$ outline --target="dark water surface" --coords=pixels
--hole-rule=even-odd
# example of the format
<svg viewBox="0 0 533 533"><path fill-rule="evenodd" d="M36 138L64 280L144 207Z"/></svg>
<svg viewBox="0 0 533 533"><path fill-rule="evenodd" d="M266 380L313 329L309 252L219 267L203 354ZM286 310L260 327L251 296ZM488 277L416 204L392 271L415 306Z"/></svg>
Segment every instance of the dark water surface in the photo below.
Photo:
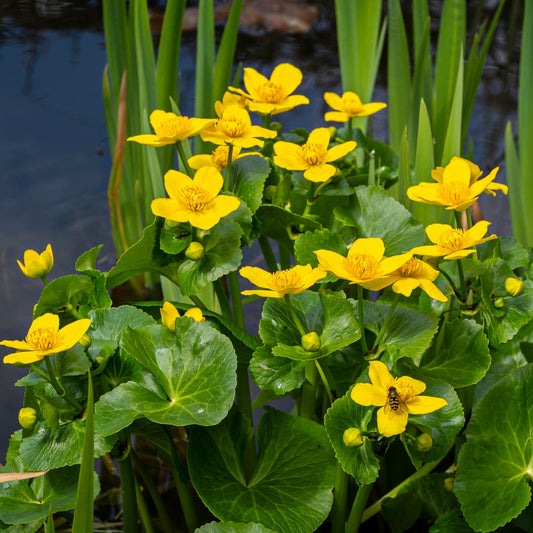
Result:
<svg viewBox="0 0 533 533"><path fill-rule="evenodd" d="M42 285L40 281L24 278L16 262L29 247L40 252L51 242L54 252L55 266L49 279L74 272L74 261L88 249L103 243L100 268L106 271L114 262L114 249L111 238L106 192L110 161L101 98L102 75L106 60L99 7L96 2L38 1L5 2L0 0L0 175L2 191L0 203L0 339L22 339L26 334ZM327 108L321 95L326 91L340 92L340 78L331 10L324 9L328 2L322 2L314 31L303 35L260 31L259 35L241 35L236 56L244 65L254 67L268 76L275 65L288 60L303 71L304 81L297 92L308 96L312 102L278 118L285 128L301 127L310 129L328 124L322 119ZM516 118L516 70L507 76L506 64L510 57L501 46L499 55L491 55L473 117L472 133L476 145L475 160L484 170L503 165L503 135L507 120ZM22 404L23 390L13 383L28 372L9 365L0 365L0 463L4 457L10 434L18 428L17 414ZM180 65L183 93L181 108L185 114L193 112L195 46L192 32L185 37ZM495 223L494 232L510 234L507 200L501 196L483 205L485 217ZM386 138L386 112L377 114L374 123L375 138ZM386 101L385 77L381 73L373 100Z"/></svg>

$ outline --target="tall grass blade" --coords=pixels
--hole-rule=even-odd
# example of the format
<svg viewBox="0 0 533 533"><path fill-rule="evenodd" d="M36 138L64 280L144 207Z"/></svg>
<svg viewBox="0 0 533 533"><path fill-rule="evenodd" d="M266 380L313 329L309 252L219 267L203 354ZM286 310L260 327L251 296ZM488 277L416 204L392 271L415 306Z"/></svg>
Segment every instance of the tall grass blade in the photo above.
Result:
<svg viewBox="0 0 533 533"><path fill-rule="evenodd" d="M521 172L519 160L512 131L511 123L508 122L505 132L505 147L506 169L506 179L509 190L508 196L509 200L512 228L513 236L525 246L528 238L526 225L528 222L527 212L524 208L523 201L523 196L521 188Z"/></svg>
<svg viewBox="0 0 533 533"><path fill-rule="evenodd" d="M47 519L44 525L44 533L55 533L54 517L53 516L52 506L50 505Z"/></svg>
<svg viewBox="0 0 533 533"><path fill-rule="evenodd" d="M400 143L399 158L398 181L396 199L405 206L409 205L410 201L407 196L406 192L411 183L411 170L409 158L409 152L407 130L407 125L404 129Z"/></svg>
<svg viewBox="0 0 533 533"><path fill-rule="evenodd" d="M457 75L455 76L456 84L450 111L442 153L442 166L446 166L453 156L460 156L462 152L461 138L462 122L463 88L463 62L459 62L458 67Z"/></svg>
<svg viewBox="0 0 533 533"><path fill-rule="evenodd" d="M88 375L88 396L87 403L85 432L80 469L73 525L72 528L73 533L93 533L94 509L94 401L92 379L90 369Z"/></svg>

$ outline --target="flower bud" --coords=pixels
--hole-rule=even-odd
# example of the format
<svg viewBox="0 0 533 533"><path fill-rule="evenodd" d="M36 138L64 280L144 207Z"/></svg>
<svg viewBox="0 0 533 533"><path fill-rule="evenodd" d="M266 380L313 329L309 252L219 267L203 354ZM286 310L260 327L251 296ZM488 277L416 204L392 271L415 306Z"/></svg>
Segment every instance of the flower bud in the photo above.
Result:
<svg viewBox="0 0 533 533"><path fill-rule="evenodd" d="M432 445L432 438L430 434L428 433L423 433L417 437L415 443L417 450L421 452L427 452L431 449Z"/></svg>
<svg viewBox="0 0 533 533"><path fill-rule="evenodd" d="M198 261L203 257L204 253L204 246L200 243L195 241L190 244L187 248L185 252L185 256L189 259L193 261Z"/></svg>
<svg viewBox="0 0 533 533"><path fill-rule="evenodd" d="M86 333L85 333L78 342L84 347L82 348L88 348L91 344L91 337Z"/></svg>
<svg viewBox="0 0 533 533"><path fill-rule="evenodd" d="M52 270L54 263L53 252L50 244L48 244L45 250L40 254L33 250L26 250L24 253L24 264L17 260L19 266L24 275L30 278L43 278Z"/></svg>
<svg viewBox="0 0 533 533"><path fill-rule="evenodd" d="M522 280L516 278L510 277L505 280L505 289L508 295L513 297L518 296L524 292L525 286Z"/></svg>
<svg viewBox="0 0 533 533"><path fill-rule="evenodd" d="M178 311L174 305L169 302L164 302L163 306L160 310L161 318L161 322L163 326L164 326L173 332L175 331L175 320L180 316Z"/></svg>
<svg viewBox="0 0 533 533"><path fill-rule="evenodd" d="M337 136L337 128L333 126L329 126L328 129L330 133L330 139L335 140Z"/></svg>
<svg viewBox="0 0 533 533"><path fill-rule="evenodd" d="M281 123L277 122L271 122L269 126L268 125L268 129L276 131L278 133L280 133L282 131L282 127Z"/></svg>
<svg viewBox="0 0 533 533"><path fill-rule="evenodd" d="M275 185L270 185L265 188L264 193L265 199L269 201L272 201L274 197L274 195L277 189L277 186Z"/></svg>
<svg viewBox="0 0 533 533"><path fill-rule="evenodd" d="M314 352L318 351L321 347L321 343L319 335L314 331L301 336L301 344L304 349L309 352Z"/></svg>
<svg viewBox="0 0 533 533"><path fill-rule="evenodd" d="M205 318L202 313L201 309L197 307L193 307L195 308L191 308L184 313L184 316L187 317L193 318L195 321L200 322L204 322Z"/></svg>
<svg viewBox="0 0 533 533"><path fill-rule="evenodd" d="M444 489L449 492L453 492L454 484L454 477L447 477L449 478L445 478L443 482L444 484Z"/></svg>
<svg viewBox="0 0 533 533"><path fill-rule="evenodd" d="M181 224L182 223L169 219L165 219L165 223L168 228L174 228Z"/></svg>
<svg viewBox="0 0 533 533"><path fill-rule="evenodd" d="M362 446L364 442L362 437L361 432L358 428L352 427L346 430L343 434L343 441L346 447L355 448Z"/></svg>
<svg viewBox="0 0 533 533"><path fill-rule="evenodd" d="M494 299L493 304L494 307L498 309L500 309L504 307L505 303L503 298L501 297L497 297L499 298Z"/></svg>
<svg viewBox="0 0 533 533"><path fill-rule="evenodd" d="M32 429L34 425L37 420L37 413L35 409L30 407L20 409L18 416L19 425L24 429L28 430Z"/></svg>

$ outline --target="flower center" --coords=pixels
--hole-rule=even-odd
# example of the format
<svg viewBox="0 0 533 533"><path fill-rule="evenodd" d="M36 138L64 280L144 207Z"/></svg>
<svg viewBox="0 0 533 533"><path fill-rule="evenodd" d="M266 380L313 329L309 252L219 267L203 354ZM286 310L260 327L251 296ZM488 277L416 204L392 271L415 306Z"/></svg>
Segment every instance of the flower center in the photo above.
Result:
<svg viewBox="0 0 533 533"><path fill-rule="evenodd" d="M190 119L185 116L177 116L169 113L165 117L154 129L157 136L163 138L170 138L182 134L190 129Z"/></svg>
<svg viewBox="0 0 533 533"><path fill-rule="evenodd" d="M399 270L400 275L404 277L414 277L422 273L423 269L423 265L422 261L416 258L412 258L404 264Z"/></svg>
<svg viewBox="0 0 533 533"><path fill-rule="evenodd" d="M210 194L204 189L194 184L179 189L177 196L177 200L190 211L195 212L200 212L205 211L209 207L211 200Z"/></svg>
<svg viewBox="0 0 533 533"><path fill-rule="evenodd" d="M211 156L211 160L217 167L222 168L226 168L228 159L229 147L227 146L219 146L212 152Z"/></svg>
<svg viewBox="0 0 533 533"><path fill-rule="evenodd" d="M351 95L343 95L342 102L344 109L347 114L354 115L361 111L362 105Z"/></svg>
<svg viewBox="0 0 533 533"><path fill-rule="evenodd" d="M459 204L466 201L470 198L470 188L463 183L457 182L451 182L443 185L444 190L443 195L447 201L450 205Z"/></svg>
<svg viewBox="0 0 533 533"><path fill-rule="evenodd" d="M452 228L446 233L442 235L439 244L443 247L449 249L456 250L460 250L464 248L466 232L462 229L456 229Z"/></svg>
<svg viewBox="0 0 533 533"><path fill-rule="evenodd" d="M268 81L268 82L258 87L257 88L257 92L260 96L262 101L269 103L278 103L282 101L285 97L284 91L281 86L275 83Z"/></svg>
<svg viewBox="0 0 533 533"><path fill-rule="evenodd" d="M395 390L397 398L401 402L407 402L414 398L416 395L412 386L409 382L404 380L400 377L401 378L394 378L394 381L390 384ZM388 386L388 391L390 388Z"/></svg>
<svg viewBox="0 0 533 533"><path fill-rule="evenodd" d="M246 123L242 120L236 117L229 117L220 119L217 124L219 130L229 137L234 138L241 137L246 132L247 128Z"/></svg>
<svg viewBox="0 0 533 533"><path fill-rule="evenodd" d="M313 143L305 143L301 148L301 153L303 158L310 166L314 166L318 165L322 162L324 154L326 153L323 146L319 144Z"/></svg>
<svg viewBox="0 0 533 533"><path fill-rule="evenodd" d="M58 344L58 336L57 331L49 328L39 328L27 334L25 341L36 350L47 350L52 348Z"/></svg>
<svg viewBox="0 0 533 533"><path fill-rule="evenodd" d="M297 286L299 279L295 272L291 270L281 270L273 273L273 285L279 290Z"/></svg>
<svg viewBox="0 0 533 533"><path fill-rule="evenodd" d="M356 277L360 279L372 279L377 273L379 267L379 263L376 257L364 254L359 254L361 255L349 256L347 258L350 265L351 266Z"/></svg>

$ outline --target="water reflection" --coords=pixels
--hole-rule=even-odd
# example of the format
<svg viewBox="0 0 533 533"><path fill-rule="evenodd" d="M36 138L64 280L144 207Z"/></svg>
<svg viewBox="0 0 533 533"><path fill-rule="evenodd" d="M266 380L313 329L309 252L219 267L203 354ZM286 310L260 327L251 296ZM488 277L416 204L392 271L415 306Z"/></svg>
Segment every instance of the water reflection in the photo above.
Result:
<svg viewBox="0 0 533 533"><path fill-rule="evenodd" d="M23 339L31 320L31 310L40 293L40 281L25 279L15 263L29 247L41 252L49 242L53 246L56 263L50 279L74 272L74 261L86 249L104 243L100 268L107 269L114 261L107 206L106 190L110 164L101 99L101 79L106 60L99 1L0 1L0 70L3 82L0 86L0 161L2 192L0 207L0 339ZM313 128L324 125L323 116L327 107L321 95L326 91L341 92L333 16L327 0L316 2L319 15L311 32L302 34L262 32L259 37L252 32L239 36L236 59L268 75L276 64L288 61L302 69L304 77L299 91L309 97L312 103L278 117L286 130L295 127ZM502 33L497 35L500 45L489 57L482 90L474 111L471 133L475 141L475 159L485 171L503 163L503 134L507 119L515 120L517 45L508 52L505 29L512 19L510 11ZM27 372L6 364L0 375L0 386L4 392L0 412L0 462L6 450L8 436L19 427L15 418L22 403L22 390L13 386L14 381ZM183 95L181 106L185 113L193 113L195 47L194 32L185 34L180 67ZM495 232L510 234L506 198L500 195L484 206L485 216L495 221ZM375 137L386 138L386 113L380 113L374 120ZM380 72L374 97L375 101L386 101L385 72Z"/></svg>

